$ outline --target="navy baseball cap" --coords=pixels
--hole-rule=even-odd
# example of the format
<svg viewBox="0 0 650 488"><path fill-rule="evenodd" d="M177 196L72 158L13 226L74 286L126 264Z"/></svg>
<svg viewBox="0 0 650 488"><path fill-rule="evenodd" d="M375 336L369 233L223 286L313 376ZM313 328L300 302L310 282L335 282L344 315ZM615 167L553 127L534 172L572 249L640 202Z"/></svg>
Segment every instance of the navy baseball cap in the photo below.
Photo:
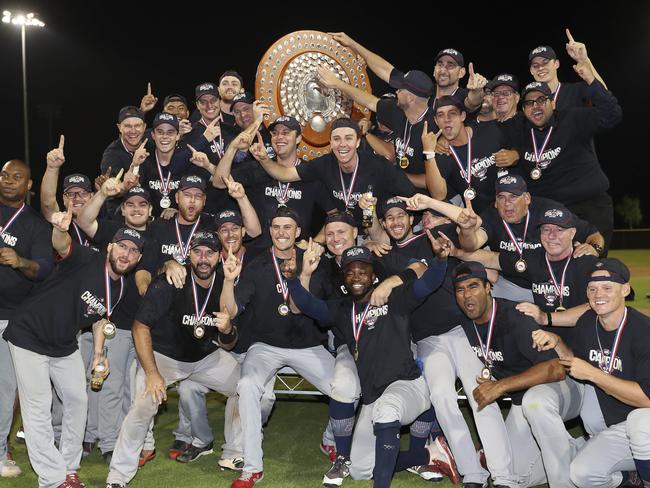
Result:
<svg viewBox="0 0 650 488"><path fill-rule="evenodd" d="M124 227L117 230L113 237L111 242L115 243L124 240L128 240L132 242L137 246L140 251L144 248L145 240L140 232L134 229L128 227Z"/></svg>
<svg viewBox="0 0 650 488"><path fill-rule="evenodd" d="M435 63L442 57L446 55L452 57L460 67L464 67L465 63L464 62L464 57L461 52L455 49L451 48L447 48L438 52L434 60Z"/></svg>
<svg viewBox="0 0 650 488"><path fill-rule="evenodd" d="M475 261L469 261L458 264L452 273L452 277L454 284L473 278L478 278L487 281L487 272L483 264Z"/></svg>
<svg viewBox="0 0 650 488"><path fill-rule="evenodd" d="M238 103L253 104L255 100L253 96L250 92L246 92L238 94L234 97L232 102L231 103L231 111L234 110L234 106Z"/></svg>
<svg viewBox="0 0 650 488"><path fill-rule="evenodd" d="M511 88L516 92L518 92L520 88L518 80L514 75L507 73L502 73L497 75L488 83L488 88L493 89L501 85L507 86Z"/></svg>
<svg viewBox="0 0 650 488"><path fill-rule="evenodd" d="M155 115L152 125L154 129L159 126L163 124L168 124L175 128L177 132L179 129L179 125L178 118L174 115L167 112L162 112Z"/></svg>
<svg viewBox="0 0 650 488"><path fill-rule="evenodd" d="M395 70L392 70L389 83L392 88L399 89L403 89L408 91L419 97L426 98L430 97L435 92L435 86L431 78L424 72L417 70L411 70L404 74L402 74Z"/></svg>
<svg viewBox="0 0 650 488"><path fill-rule="evenodd" d="M545 45L541 45L531 50L528 56L529 66L532 64L532 60L536 57L541 57L547 59L557 59L557 55L552 47Z"/></svg>
<svg viewBox="0 0 650 488"><path fill-rule="evenodd" d="M348 117L342 117L335 120L332 124L330 133L339 128L350 128L354 130L359 134L359 127L358 123L354 120Z"/></svg>
<svg viewBox="0 0 650 488"><path fill-rule="evenodd" d="M608 258L606 259L601 259L596 262L590 274L592 274L598 271L607 271L610 276L604 276L590 277L589 281L610 281L622 284L628 283L630 279L630 272L628 267L621 261L615 258Z"/></svg>
<svg viewBox="0 0 650 488"><path fill-rule="evenodd" d="M539 82L535 81L536 82L532 82L525 86L521 94L522 100L529 93L535 91L539 92L543 95L550 97L552 94L551 90L547 83L543 82Z"/></svg>
<svg viewBox="0 0 650 488"><path fill-rule="evenodd" d="M528 191L526 182L521 176L513 174L508 174L497 179L495 186L495 190L496 194L503 192L507 192L518 196Z"/></svg>
<svg viewBox="0 0 650 488"><path fill-rule="evenodd" d="M134 106L126 106L121 108L118 114L118 123L122 123L125 119L133 117L141 119L143 121L145 121L145 117L143 112L138 108Z"/></svg>
<svg viewBox="0 0 650 488"><path fill-rule="evenodd" d="M269 131L273 131L277 125L282 125L286 127L290 130L296 131L299 136L301 134L302 128L299 122L295 118L291 116L284 115L279 117L268 126Z"/></svg>
<svg viewBox="0 0 650 488"><path fill-rule="evenodd" d="M78 187L83 189L89 192L93 192L93 186L91 181L89 177L84 174L77 173L65 176L63 183L63 189L64 193L70 188L74 187Z"/></svg>
<svg viewBox="0 0 650 488"><path fill-rule="evenodd" d="M190 249L193 249L200 246L205 246L215 251L220 251L220 245L218 240L214 233L207 231L200 231L195 233L191 240Z"/></svg>
<svg viewBox="0 0 650 488"><path fill-rule="evenodd" d="M551 207L545 210L538 222L538 227L547 224L552 224L564 228L571 228L576 226L574 214L563 206L557 205L558 206Z"/></svg>
<svg viewBox="0 0 650 488"><path fill-rule="evenodd" d="M448 106L453 106L459 109L461 112L466 111L466 109L463 101L454 96L446 95L437 99L435 106L436 110L443 107Z"/></svg>
<svg viewBox="0 0 650 488"><path fill-rule="evenodd" d="M218 230L223 224L228 223L234 223L240 226L243 226L243 219L241 213L237 210L232 210L228 209L220 212L216 217L216 229Z"/></svg>
<svg viewBox="0 0 650 488"><path fill-rule="evenodd" d="M325 225L336 222L340 222L345 223L353 227L356 227L356 223L354 217L350 212L344 211L340 211L336 211L331 213L327 215L325 221Z"/></svg>
<svg viewBox="0 0 650 488"><path fill-rule="evenodd" d="M368 248L361 246L354 246L344 251L341 257L341 267L344 268L349 264L353 262L362 262L370 264L373 264L374 260L372 252Z"/></svg>
<svg viewBox="0 0 650 488"><path fill-rule="evenodd" d="M380 213L383 218L388 210L392 208L399 208L403 210L408 213L406 202L396 197L392 197L382 202L381 203L381 208Z"/></svg>
<svg viewBox="0 0 650 488"><path fill-rule="evenodd" d="M195 91L195 98L198 102L201 96L209 94L219 98L218 87L213 83L209 82L205 82L196 86Z"/></svg>
<svg viewBox="0 0 650 488"><path fill-rule="evenodd" d="M163 108L169 103L177 101L183 103L187 108L188 106L187 100L183 95L177 94L170 94L165 97L165 98L163 102Z"/></svg>
<svg viewBox="0 0 650 488"><path fill-rule="evenodd" d="M300 219L297 213L291 208L284 205L282 205L277 208L275 212L270 219L269 226L275 218L286 217L293 219L296 223L299 228L300 226Z"/></svg>
<svg viewBox="0 0 650 488"><path fill-rule="evenodd" d="M150 203L151 201L151 196L147 189L140 186L135 186L127 191L124 196L124 202L128 201L131 198L136 196L140 197L144 199Z"/></svg>
<svg viewBox="0 0 650 488"><path fill-rule="evenodd" d="M197 188L205 192L206 190L206 185L205 181L201 176L195 175L184 175L181 179L179 185L179 191L190 188Z"/></svg>

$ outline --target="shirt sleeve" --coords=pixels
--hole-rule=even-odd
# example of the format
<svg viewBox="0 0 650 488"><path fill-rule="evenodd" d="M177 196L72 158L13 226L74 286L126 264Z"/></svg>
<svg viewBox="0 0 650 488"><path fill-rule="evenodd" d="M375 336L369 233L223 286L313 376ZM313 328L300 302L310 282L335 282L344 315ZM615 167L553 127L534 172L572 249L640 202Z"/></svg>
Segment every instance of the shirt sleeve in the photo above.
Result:
<svg viewBox="0 0 650 488"><path fill-rule="evenodd" d="M532 347L532 332L540 328L532 318L525 315L513 308L510 312L509 320L511 324L516 324L512 329L515 334L518 349L531 363L536 364L546 361L558 358L557 354L554 349L540 352L536 349Z"/></svg>
<svg viewBox="0 0 650 488"><path fill-rule="evenodd" d="M309 181L322 181L324 178L324 171L325 159L317 159L309 162L304 162L296 167L297 172L301 180L306 182Z"/></svg>
<svg viewBox="0 0 650 488"><path fill-rule="evenodd" d="M397 105L396 100L384 99L380 99L377 103L377 121L394 131L399 128L400 117L405 115Z"/></svg>

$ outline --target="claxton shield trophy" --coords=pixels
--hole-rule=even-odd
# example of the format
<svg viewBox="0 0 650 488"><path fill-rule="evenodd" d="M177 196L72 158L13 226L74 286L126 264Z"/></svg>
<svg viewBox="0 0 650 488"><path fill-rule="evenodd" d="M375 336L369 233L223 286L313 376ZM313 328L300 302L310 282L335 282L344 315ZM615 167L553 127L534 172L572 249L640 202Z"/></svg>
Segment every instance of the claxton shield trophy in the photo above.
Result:
<svg viewBox="0 0 650 488"><path fill-rule="evenodd" d="M357 120L370 117L370 111L354 102L336 89L327 89L317 82L317 70L319 66L325 66L347 83L370 93L371 88L366 69L365 60L349 49L343 46L326 33L316 31L306 30L289 33L277 41L265 53L258 66L256 77L256 98L271 107L271 114L265 124L269 124L282 115L289 115L295 117L303 127L302 140L298 148L298 154L302 159L309 160L329 152L329 135L331 123L338 118L346 116Z"/></svg>

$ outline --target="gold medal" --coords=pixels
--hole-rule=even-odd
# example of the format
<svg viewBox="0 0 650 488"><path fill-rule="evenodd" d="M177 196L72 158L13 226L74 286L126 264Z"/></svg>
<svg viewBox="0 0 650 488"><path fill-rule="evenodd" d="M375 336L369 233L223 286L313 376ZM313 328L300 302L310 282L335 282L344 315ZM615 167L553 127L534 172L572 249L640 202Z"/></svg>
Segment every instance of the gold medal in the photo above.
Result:
<svg viewBox="0 0 650 488"><path fill-rule="evenodd" d="M537 166L530 171L530 175L531 179L536 180L540 179L542 175L542 173L541 169Z"/></svg>
<svg viewBox="0 0 650 488"><path fill-rule="evenodd" d="M109 321L106 321L102 327L102 331L105 338L110 339L114 337L116 333L116 328L115 324Z"/></svg>
<svg viewBox="0 0 650 488"><path fill-rule="evenodd" d="M287 316L289 312L289 308L287 304L285 303L283 303L279 305L277 309L279 314L282 316Z"/></svg>
<svg viewBox="0 0 650 488"><path fill-rule="evenodd" d="M559 306L555 309L555 312L563 312L567 310L566 308L561 305Z"/></svg>
<svg viewBox="0 0 650 488"><path fill-rule="evenodd" d="M516 271L520 273L525 272L527 268L527 264L526 261L522 258L520 258L520 259L516 261L515 266Z"/></svg>
<svg viewBox="0 0 650 488"><path fill-rule="evenodd" d="M399 160L399 165L401 169L405 169L409 166L410 162L408 158L406 156L402 156Z"/></svg>

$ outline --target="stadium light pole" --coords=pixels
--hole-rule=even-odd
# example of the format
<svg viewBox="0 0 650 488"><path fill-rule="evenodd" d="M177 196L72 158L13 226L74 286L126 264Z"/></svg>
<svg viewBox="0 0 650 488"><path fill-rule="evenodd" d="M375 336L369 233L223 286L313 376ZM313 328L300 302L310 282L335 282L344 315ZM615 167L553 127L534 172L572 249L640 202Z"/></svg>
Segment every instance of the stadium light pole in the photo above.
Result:
<svg viewBox="0 0 650 488"><path fill-rule="evenodd" d="M11 11L5 10L2 15L2 22L6 24L12 24L21 27L22 70L23 105L24 127L24 155L26 164L30 166L29 145L28 116L27 86L26 65L26 27L45 27L44 23L36 17L34 13L23 14L21 13L12 13Z"/></svg>

